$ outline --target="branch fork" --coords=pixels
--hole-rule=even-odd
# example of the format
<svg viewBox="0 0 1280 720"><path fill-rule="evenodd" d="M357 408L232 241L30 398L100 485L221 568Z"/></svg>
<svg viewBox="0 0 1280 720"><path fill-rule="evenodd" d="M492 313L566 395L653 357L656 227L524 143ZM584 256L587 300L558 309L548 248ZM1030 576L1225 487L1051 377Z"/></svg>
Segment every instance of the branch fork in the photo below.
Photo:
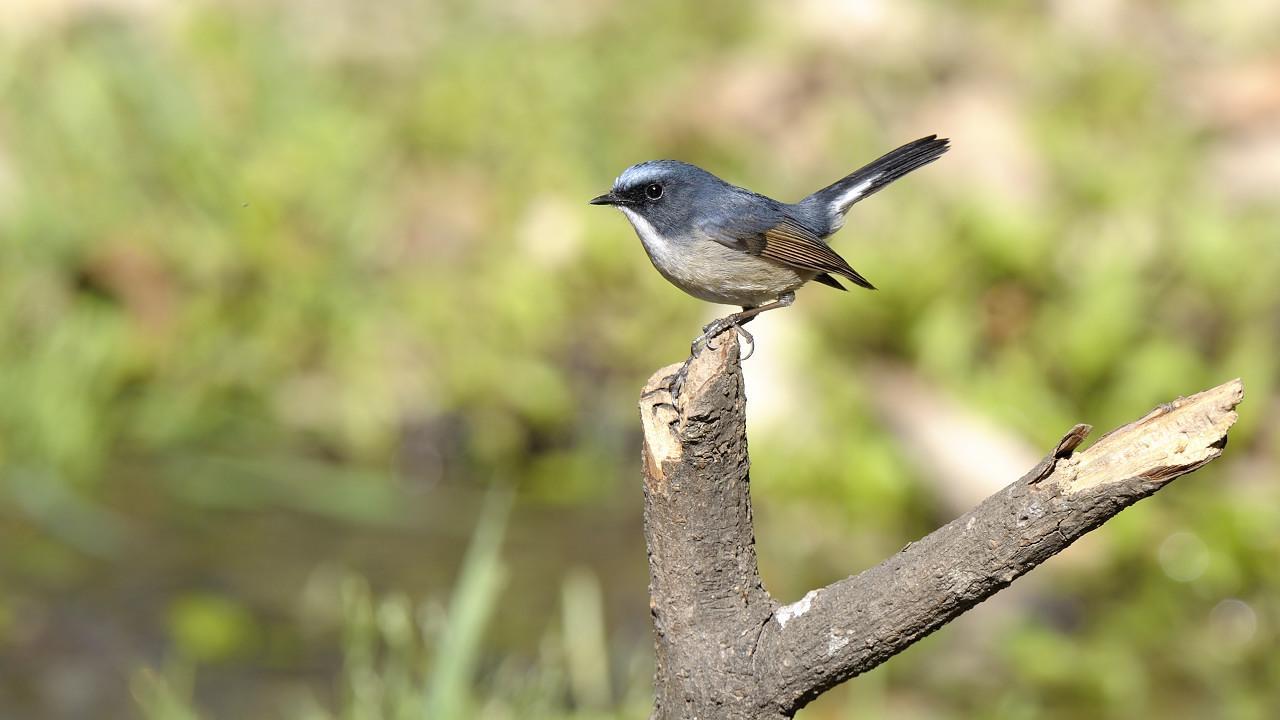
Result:
<svg viewBox="0 0 1280 720"><path fill-rule="evenodd" d="M1127 507L1220 456L1244 392L1239 379L1160 406L1141 419L1109 432L1085 450L1076 452L1092 428L1076 424L1044 459L1022 477L966 513L870 569L807 593L797 602L780 606L765 589L758 571L750 496L742 371L737 337L730 333L713 348L705 348L684 363L661 369L647 383L640 404L644 436L645 534L649 552L651 610L656 633L655 718L770 720L789 718L824 691L877 666L993 594Z"/></svg>

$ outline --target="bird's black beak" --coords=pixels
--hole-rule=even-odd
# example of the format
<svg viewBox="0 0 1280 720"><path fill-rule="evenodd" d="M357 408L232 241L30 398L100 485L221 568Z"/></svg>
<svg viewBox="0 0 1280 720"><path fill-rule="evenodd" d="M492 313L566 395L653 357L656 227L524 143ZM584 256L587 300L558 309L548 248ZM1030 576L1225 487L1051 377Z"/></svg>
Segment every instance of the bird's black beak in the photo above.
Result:
<svg viewBox="0 0 1280 720"><path fill-rule="evenodd" d="M611 191L611 192L598 196L590 200L588 204L597 205L619 205L627 203L625 199Z"/></svg>

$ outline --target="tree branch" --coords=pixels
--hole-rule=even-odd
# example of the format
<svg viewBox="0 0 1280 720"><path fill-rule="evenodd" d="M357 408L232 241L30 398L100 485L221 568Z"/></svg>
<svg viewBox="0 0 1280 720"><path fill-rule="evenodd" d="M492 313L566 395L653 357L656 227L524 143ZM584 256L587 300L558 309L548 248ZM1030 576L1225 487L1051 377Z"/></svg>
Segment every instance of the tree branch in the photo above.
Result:
<svg viewBox="0 0 1280 720"><path fill-rule="evenodd" d="M658 372L650 379L640 403L644 431L645 529L649 550L651 606L656 633L655 718L787 718L829 688L873 668L1004 587L1131 504L1220 456L1244 389L1239 380L1163 405L1139 420L1110 432L1085 451L1073 453L1090 429L1079 424L1031 471L969 512L871 569L806 594L801 601L780 607L764 589L757 568L750 502L743 385L736 338L721 336L722 345Z"/></svg>

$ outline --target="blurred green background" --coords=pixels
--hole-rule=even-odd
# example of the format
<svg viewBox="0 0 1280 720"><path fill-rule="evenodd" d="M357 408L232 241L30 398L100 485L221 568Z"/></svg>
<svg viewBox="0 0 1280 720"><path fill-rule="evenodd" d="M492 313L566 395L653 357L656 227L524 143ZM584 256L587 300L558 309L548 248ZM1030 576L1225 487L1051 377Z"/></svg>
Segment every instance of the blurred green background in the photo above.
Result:
<svg viewBox="0 0 1280 720"><path fill-rule="evenodd" d="M1280 4L1255 2L807 0L791 3L353 1L8 0L0 26L0 716L54 718L646 718L652 664L641 513L637 391L655 368L682 359L701 324L723 310L685 297L656 275L621 215L585 204L630 163L659 156L686 159L766 194L794 200L903 142L934 132L953 138L953 152L857 208L834 245L882 290L841 294L816 286L753 326L760 350L746 367L762 574L782 602L876 562L1016 477L1078 420L1109 429L1168 399L1242 376L1248 395L1225 458L1134 508L992 601L891 662L816 701L801 718L1271 718L1280 706L1280 359Z"/></svg>

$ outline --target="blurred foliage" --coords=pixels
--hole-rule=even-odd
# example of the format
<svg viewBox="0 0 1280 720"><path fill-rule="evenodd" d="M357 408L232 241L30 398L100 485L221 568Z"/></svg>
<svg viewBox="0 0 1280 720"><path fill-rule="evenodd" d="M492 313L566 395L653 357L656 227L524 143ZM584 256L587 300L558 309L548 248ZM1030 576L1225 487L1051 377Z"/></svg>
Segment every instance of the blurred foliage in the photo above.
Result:
<svg viewBox="0 0 1280 720"><path fill-rule="evenodd" d="M361 720L427 718L589 718L606 716L599 711L613 705L609 684L609 665L604 640L601 596L586 573L571 574L564 586L566 617L564 638L547 637L541 645L538 665L530 671L510 662L498 667L486 697L474 697L472 683L485 629L496 604L505 596L502 589L503 563L498 554L510 501L495 494L482 515L447 609L432 603L415 604L401 593L375 598L365 580L349 574L339 580L344 644L339 711L330 714L310 693L293 698L284 712L287 717L311 720ZM160 673L145 667L136 673L133 682L134 696L150 720L190 719L200 717L191 698L192 676L188 666L177 666ZM635 672L637 692L628 693L616 708L620 717L643 717L649 708L648 686ZM568 696L585 710L567 714L561 704ZM582 663L583 654L598 662Z"/></svg>
<svg viewBox="0 0 1280 720"><path fill-rule="evenodd" d="M20 0L0 30L0 510L0 715L162 717L405 717L436 701L437 712L502 717L643 715L649 642L639 510L635 393L655 367L677 360L713 309L673 291L651 268L622 218L584 204L630 162L679 156L770 195L795 199L901 142L935 131L953 138L952 154L857 209L835 245L883 290L873 294L806 290L795 307L760 322L761 353L747 371L776 401L751 407L761 565L782 600L874 562L950 516L907 445L875 413L872 364L898 365L1042 449L1078 420L1109 428L1164 400L1242 375L1249 393L1226 459L1107 525L1087 562L1044 571L1050 586L975 644L954 627L813 705L803 717L1263 717L1280 703L1280 596L1277 389L1280 337L1280 163L1280 76L1269 4L928 2L678 3L319 2L147 3ZM506 543L478 517L491 485L517 492ZM444 595L463 629L424 641L423 609ZM450 671L427 648L468 659Z"/></svg>

